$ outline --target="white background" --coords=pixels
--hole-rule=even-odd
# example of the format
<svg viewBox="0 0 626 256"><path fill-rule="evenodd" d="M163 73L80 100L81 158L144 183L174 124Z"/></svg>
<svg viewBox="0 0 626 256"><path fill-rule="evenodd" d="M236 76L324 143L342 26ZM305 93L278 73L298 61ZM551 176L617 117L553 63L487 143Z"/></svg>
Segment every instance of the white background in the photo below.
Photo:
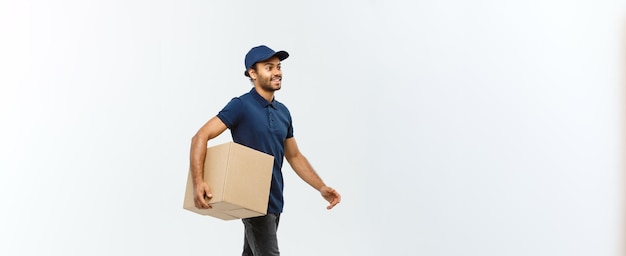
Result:
<svg viewBox="0 0 626 256"><path fill-rule="evenodd" d="M242 247L242 223L199 216L182 209L191 138L202 124L212 117L233 97L246 93L252 86L243 75L243 57L251 47L261 44L292 54L283 64L283 89L275 96L290 108L299 145L325 181L343 194L343 202L330 212L321 197L285 166L286 204L279 231L282 255L617 255L621 250L624 209L622 147L624 46L625 2L608 0L444 1L83 1L1 1L0 11L0 255L239 255ZM229 132L209 144L230 141Z"/></svg>

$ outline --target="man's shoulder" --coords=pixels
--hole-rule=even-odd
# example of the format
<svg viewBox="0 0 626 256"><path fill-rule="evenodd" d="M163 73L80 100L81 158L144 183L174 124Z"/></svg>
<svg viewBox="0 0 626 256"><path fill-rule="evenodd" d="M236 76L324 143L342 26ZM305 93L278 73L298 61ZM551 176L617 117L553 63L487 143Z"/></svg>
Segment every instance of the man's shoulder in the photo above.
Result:
<svg viewBox="0 0 626 256"><path fill-rule="evenodd" d="M251 92L247 92L237 97L233 98L234 99L246 100L253 99L253 94L252 96Z"/></svg>
<svg viewBox="0 0 626 256"><path fill-rule="evenodd" d="M231 98L230 103L240 103L244 101L246 101L252 99L252 98L249 92L248 92L238 96L234 96L236 97Z"/></svg>

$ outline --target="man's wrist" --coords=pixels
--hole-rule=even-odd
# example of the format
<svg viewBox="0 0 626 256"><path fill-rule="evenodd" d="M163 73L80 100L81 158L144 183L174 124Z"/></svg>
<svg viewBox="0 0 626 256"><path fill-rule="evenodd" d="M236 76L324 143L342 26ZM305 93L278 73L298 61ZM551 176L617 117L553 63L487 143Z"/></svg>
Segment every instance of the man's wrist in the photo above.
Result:
<svg viewBox="0 0 626 256"><path fill-rule="evenodd" d="M205 181L204 180L200 178L197 178L193 180L193 183L194 187L195 187L200 184L205 183Z"/></svg>

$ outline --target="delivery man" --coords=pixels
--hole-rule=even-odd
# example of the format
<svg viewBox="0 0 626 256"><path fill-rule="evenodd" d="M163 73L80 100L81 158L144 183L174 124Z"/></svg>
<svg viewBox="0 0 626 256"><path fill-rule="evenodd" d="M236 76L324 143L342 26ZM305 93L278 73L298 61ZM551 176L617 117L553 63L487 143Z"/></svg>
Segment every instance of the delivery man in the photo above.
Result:
<svg viewBox="0 0 626 256"><path fill-rule="evenodd" d="M321 196L330 203L326 209L332 209L342 199L338 192L324 183L298 148L293 132L292 118L286 106L275 99L275 92L281 89L282 76L281 62L290 56L286 51L275 51L264 45L260 45L249 50L245 57L245 76L249 77L254 87L248 92L231 100L218 114L201 127L197 133L193 136L191 145L190 162L194 191L194 202L196 207L200 209L207 209L211 207L204 198L212 198L211 189L203 179L203 169L208 140L215 138L227 129L231 130L233 141L246 146L274 156L274 160L267 213L265 216L242 219L245 231L244 238L243 255L265 256L270 255L280 255L278 246L276 233L283 208L283 178L281 169L285 158L301 179L320 192Z"/></svg>

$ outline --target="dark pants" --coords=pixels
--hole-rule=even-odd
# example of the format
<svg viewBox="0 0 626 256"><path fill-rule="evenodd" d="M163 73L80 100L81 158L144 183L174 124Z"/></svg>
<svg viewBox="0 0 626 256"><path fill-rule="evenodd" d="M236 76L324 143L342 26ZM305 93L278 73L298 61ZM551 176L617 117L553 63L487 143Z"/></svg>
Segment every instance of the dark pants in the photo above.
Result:
<svg viewBox="0 0 626 256"><path fill-rule="evenodd" d="M280 254L278 247L277 235L276 235L280 217L280 214L275 214L271 213L263 216L242 219L245 228L244 239L244 246L242 256L279 256Z"/></svg>

